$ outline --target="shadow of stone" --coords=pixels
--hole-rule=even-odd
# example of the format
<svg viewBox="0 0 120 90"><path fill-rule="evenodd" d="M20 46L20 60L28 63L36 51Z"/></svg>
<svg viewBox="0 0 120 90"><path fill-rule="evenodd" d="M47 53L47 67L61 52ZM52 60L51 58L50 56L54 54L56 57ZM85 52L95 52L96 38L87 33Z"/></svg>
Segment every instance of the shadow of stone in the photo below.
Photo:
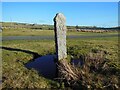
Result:
<svg viewBox="0 0 120 90"><path fill-rule="evenodd" d="M26 63L25 64L23 63L26 68L29 69L33 69L37 71L38 71L39 75L44 77L48 79L54 80L55 77L56 79L56 73L57 67L55 61L55 55L47 55L43 56L38 54L38 53L27 50L18 49L16 48L4 47L0 47L2 49L12 51L16 51L23 52L28 54L32 54L33 56L33 58Z"/></svg>
<svg viewBox="0 0 120 90"><path fill-rule="evenodd" d="M38 54L38 53L27 50L18 49L16 48L4 47L0 47L2 49L12 51L17 51L26 53L34 55L33 56L33 60L37 58L43 56Z"/></svg>

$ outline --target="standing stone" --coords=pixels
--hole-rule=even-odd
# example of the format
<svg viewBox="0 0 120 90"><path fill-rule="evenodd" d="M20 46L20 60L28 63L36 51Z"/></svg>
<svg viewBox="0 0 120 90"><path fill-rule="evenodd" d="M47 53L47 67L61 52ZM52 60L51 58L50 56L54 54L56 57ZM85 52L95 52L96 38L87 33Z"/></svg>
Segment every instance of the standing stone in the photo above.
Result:
<svg viewBox="0 0 120 90"><path fill-rule="evenodd" d="M54 25L55 39L56 50L57 58L58 62L60 60L66 59L64 58L67 58L66 42L66 33L67 29L65 23L66 23L66 19L64 15L61 13L57 13L54 19Z"/></svg>

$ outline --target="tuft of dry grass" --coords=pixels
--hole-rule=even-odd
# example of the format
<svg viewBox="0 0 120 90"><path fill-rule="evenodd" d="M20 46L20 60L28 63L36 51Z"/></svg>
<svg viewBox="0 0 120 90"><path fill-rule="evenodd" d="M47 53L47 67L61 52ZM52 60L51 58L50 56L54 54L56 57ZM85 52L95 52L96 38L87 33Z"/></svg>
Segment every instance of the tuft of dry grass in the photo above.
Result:
<svg viewBox="0 0 120 90"><path fill-rule="evenodd" d="M113 71L109 65L108 66L108 61L105 57L103 52L100 52L95 55L91 54L91 53L88 55L82 60L83 64L84 65L78 66L80 67L73 65L71 65L71 64L66 61L68 60L61 60L58 64L58 70L59 74L58 75L63 81L64 82L68 85L72 87L73 88L80 88L82 87L84 89L90 89L88 88L95 89L118 89L120 84L119 79L120 79L117 75L116 76L117 72L116 73L114 72L113 74Z"/></svg>
<svg viewBox="0 0 120 90"><path fill-rule="evenodd" d="M76 80L80 79L80 75L79 77L80 73L79 70L69 63L68 64L67 60L61 60L58 65L59 73L58 75L63 77L62 78L67 80L67 81L69 84L71 80Z"/></svg>

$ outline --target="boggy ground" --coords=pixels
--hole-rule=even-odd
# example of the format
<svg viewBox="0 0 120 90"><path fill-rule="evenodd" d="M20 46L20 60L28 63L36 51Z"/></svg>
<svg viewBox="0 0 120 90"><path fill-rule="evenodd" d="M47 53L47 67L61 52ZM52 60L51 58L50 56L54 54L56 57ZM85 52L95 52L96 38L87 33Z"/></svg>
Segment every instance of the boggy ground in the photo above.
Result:
<svg viewBox="0 0 120 90"><path fill-rule="evenodd" d="M3 82L2 84L3 88L65 88L64 83L61 85L56 81L48 79L43 76L35 70L33 69L27 69L24 65L34 59L44 55L51 54L55 54L55 47L54 40L15 40L13 41L3 41L2 46L1 44L2 54L2 70L3 68L2 75ZM68 59L69 58L79 58L80 56L84 56L90 53L96 54L97 52L102 51L105 53L105 57L109 60L108 64L109 64L111 68L113 68L118 71L119 74L120 72L120 64L118 56L118 37L111 37L107 38L106 36L106 38L80 39L71 39L67 40ZM120 80L119 76L115 76L118 77Z"/></svg>

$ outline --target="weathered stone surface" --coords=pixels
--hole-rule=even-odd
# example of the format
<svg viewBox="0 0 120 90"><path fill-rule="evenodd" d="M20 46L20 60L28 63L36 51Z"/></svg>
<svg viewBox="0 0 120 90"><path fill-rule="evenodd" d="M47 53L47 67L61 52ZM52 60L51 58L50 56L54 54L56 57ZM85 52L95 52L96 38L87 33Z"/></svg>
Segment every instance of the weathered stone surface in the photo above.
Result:
<svg viewBox="0 0 120 90"><path fill-rule="evenodd" d="M66 19L62 13L57 13L54 19L54 27L55 37L56 51L57 55L57 59L60 60L67 58L66 42L66 33L67 29L65 23L66 23Z"/></svg>

